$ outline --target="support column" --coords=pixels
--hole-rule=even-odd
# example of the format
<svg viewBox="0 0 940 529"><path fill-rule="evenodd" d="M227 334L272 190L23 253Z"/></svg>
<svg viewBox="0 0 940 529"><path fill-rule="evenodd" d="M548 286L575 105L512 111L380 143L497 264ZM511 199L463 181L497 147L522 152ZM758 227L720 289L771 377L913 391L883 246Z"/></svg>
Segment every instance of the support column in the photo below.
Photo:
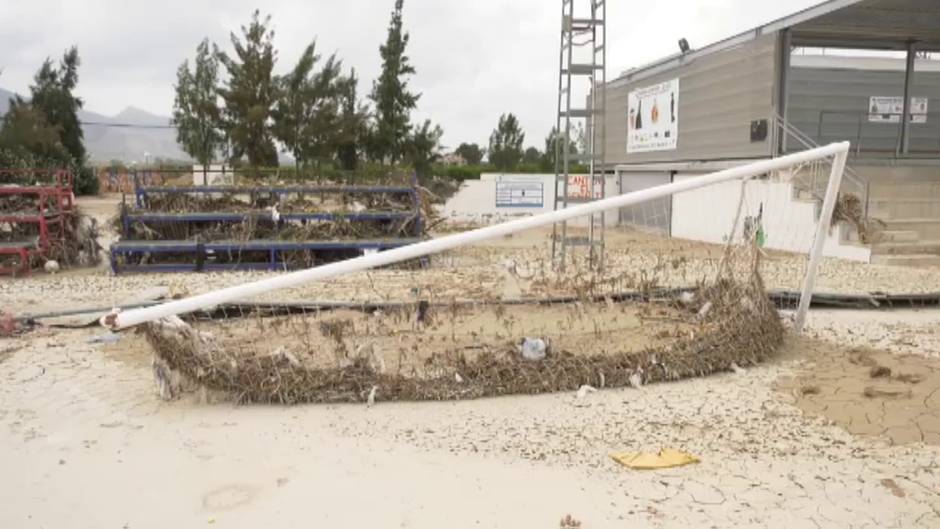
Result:
<svg viewBox="0 0 940 529"><path fill-rule="evenodd" d="M787 139L786 127L782 126L788 122L788 109L789 83L792 47L792 35L789 29L784 29L780 33L779 45L780 49L778 85L777 98L777 113L784 122L774 129L780 134L777 144L773 147L779 150L779 154L785 154L787 150Z"/></svg>
<svg viewBox="0 0 940 529"><path fill-rule="evenodd" d="M906 155L909 151L909 145L911 109L912 88L915 69L915 43L909 42L907 49L904 89L903 112L897 153L899 156Z"/></svg>

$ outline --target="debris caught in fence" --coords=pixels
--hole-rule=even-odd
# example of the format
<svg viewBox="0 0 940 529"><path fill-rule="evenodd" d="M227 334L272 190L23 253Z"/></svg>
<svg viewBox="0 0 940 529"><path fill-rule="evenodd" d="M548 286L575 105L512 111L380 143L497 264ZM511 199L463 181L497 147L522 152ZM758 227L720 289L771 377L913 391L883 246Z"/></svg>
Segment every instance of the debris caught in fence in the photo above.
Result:
<svg viewBox="0 0 940 529"><path fill-rule="evenodd" d="M384 400L445 400L577 390L583 386L599 384L610 389L697 377L759 363L775 353L785 333L777 313L766 294L756 266L759 251L729 257L723 273L711 284L701 286L691 306L674 301L630 300L618 303L571 303L553 313L559 319L552 336L533 333L552 340L552 352L536 362L522 358L517 337L536 324L523 321L522 310L540 320L536 306L506 306L493 301L467 313L439 308L430 317L431 325L420 325L414 321L418 303L382 317L363 315L356 321L346 321L340 314L318 311L287 316L227 318L220 322L162 321L146 325L145 333L159 360L194 385L230 393L239 402L294 404L304 402L366 402L377 393ZM300 364L273 353L274 336L293 337L289 345ZM628 331L617 327L632 317L637 322ZM373 346L366 348L355 342L368 339ZM711 308L700 317L704 305Z"/></svg>
<svg viewBox="0 0 940 529"><path fill-rule="evenodd" d="M871 218L865 210L865 206L858 195L851 193L841 193L835 205L833 213L833 221L832 225L836 226L838 222L845 222L855 228L858 233L860 241L864 244L869 244L873 242L876 233L885 228L886 224L882 221L878 219Z"/></svg>
<svg viewBox="0 0 940 529"><path fill-rule="evenodd" d="M35 267L40 266L52 274L64 268L79 266L91 266L100 262L100 247L97 241L98 227L94 219L84 215L74 204L71 173L64 171L26 170L28 171L0 170L0 181L10 180L14 183L0 186L0 273L27 274Z"/></svg>
<svg viewBox="0 0 940 529"><path fill-rule="evenodd" d="M123 236L111 249L115 271L128 270L146 271L163 268L202 270L206 263L213 268L265 267L269 269L302 268L359 255L363 251L398 247L418 240L424 235L431 206L422 202L423 191L416 186L357 185L353 186L268 184L247 186L216 186L203 189L194 186L139 187L133 204L122 204L112 224ZM212 249L199 248L199 244L212 244Z"/></svg>

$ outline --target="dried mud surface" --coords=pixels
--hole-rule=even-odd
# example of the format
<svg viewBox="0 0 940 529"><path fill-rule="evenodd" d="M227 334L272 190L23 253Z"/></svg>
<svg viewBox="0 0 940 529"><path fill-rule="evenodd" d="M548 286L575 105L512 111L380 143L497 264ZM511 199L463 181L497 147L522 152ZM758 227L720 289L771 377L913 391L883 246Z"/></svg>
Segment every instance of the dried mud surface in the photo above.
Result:
<svg viewBox="0 0 940 529"><path fill-rule="evenodd" d="M798 376L781 381L780 388L794 396L796 405L806 412L833 420L853 434L883 436L898 444L917 442L940 446L940 366L936 361L912 356L900 356L887 352L855 348L849 350L835 351L806 358Z"/></svg>
<svg viewBox="0 0 940 529"><path fill-rule="evenodd" d="M845 353L839 346L817 340L787 340L779 360L743 371L675 383L599 391L578 399L574 392L456 402L280 407L207 404L193 395L169 404L155 398L149 356L136 349L88 344L96 330L42 330L4 342L12 351L0 365L0 466L6 470L0 493L6 500L0 515L2 527L126 527L205 526L226 527L293 526L308 523L313 504L321 524L344 526L553 528L568 513L588 528L755 527L933 528L940 520L940 448L922 443L896 444L881 436L855 436L835 422L794 408L773 384L778 378L799 373L802 359ZM609 459L610 451L662 449L666 447L687 450L703 460L700 464L657 472L628 471Z"/></svg>
<svg viewBox="0 0 940 529"><path fill-rule="evenodd" d="M825 342L838 343L839 347L820 353L811 349L801 358L793 375L778 380L778 387L789 400L808 414L832 421L853 434L883 438L897 444L923 443L936 446L940 444L940 345L940 310L904 311L812 311L807 332Z"/></svg>

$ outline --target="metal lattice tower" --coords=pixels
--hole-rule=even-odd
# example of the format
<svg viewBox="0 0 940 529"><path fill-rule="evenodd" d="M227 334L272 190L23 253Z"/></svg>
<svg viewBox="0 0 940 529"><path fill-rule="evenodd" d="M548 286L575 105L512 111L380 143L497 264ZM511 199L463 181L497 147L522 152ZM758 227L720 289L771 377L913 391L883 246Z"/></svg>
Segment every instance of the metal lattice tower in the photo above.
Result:
<svg viewBox="0 0 940 529"><path fill-rule="evenodd" d="M555 170L556 176L555 211L573 204L589 202L605 196L604 152L606 139L606 121L603 117L606 106L606 0L562 0L562 19L555 149ZM589 217L586 236L570 236L568 222L556 224L553 230L552 247L553 259L557 267L564 269L569 250L578 247L588 248L591 266L598 268L603 267L605 213L596 213ZM571 152L572 132L579 124L586 135L583 147L576 155ZM571 174L574 164L587 164L588 174ZM575 11L575 3L589 11Z"/></svg>

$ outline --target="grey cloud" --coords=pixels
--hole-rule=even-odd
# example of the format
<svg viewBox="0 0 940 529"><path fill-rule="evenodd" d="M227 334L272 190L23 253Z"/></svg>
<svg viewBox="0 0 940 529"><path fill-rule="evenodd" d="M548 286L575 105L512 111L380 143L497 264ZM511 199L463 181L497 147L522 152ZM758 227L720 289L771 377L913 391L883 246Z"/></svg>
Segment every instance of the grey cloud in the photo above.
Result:
<svg viewBox="0 0 940 529"><path fill-rule="evenodd" d="M378 46L383 42L393 0L351 0L205 1L37 0L25 2L9 0L0 12L0 87L25 93L35 70L46 56L56 57L69 45L78 44L83 60L80 89L87 109L111 115L130 105L167 116L171 110L176 67L189 56L204 36L228 49L228 33L247 22L255 6L272 15L281 72L289 68L307 43L316 37L321 55L336 52L347 68L355 67L361 78L360 94L367 94L380 65ZM410 55L417 71L411 85L422 94L416 119L429 118L445 127L444 143L452 147L465 140L485 143L501 112L516 112L526 132L526 144L540 146L555 120L560 3L556 0L405 0L405 25L411 36ZM782 0L774 3L745 0L667 0L647 2L608 0L609 40L608 77L615 77L620 71L674 52L678 38L685 37L696 47L816 3L812 0Z"/></svg>

